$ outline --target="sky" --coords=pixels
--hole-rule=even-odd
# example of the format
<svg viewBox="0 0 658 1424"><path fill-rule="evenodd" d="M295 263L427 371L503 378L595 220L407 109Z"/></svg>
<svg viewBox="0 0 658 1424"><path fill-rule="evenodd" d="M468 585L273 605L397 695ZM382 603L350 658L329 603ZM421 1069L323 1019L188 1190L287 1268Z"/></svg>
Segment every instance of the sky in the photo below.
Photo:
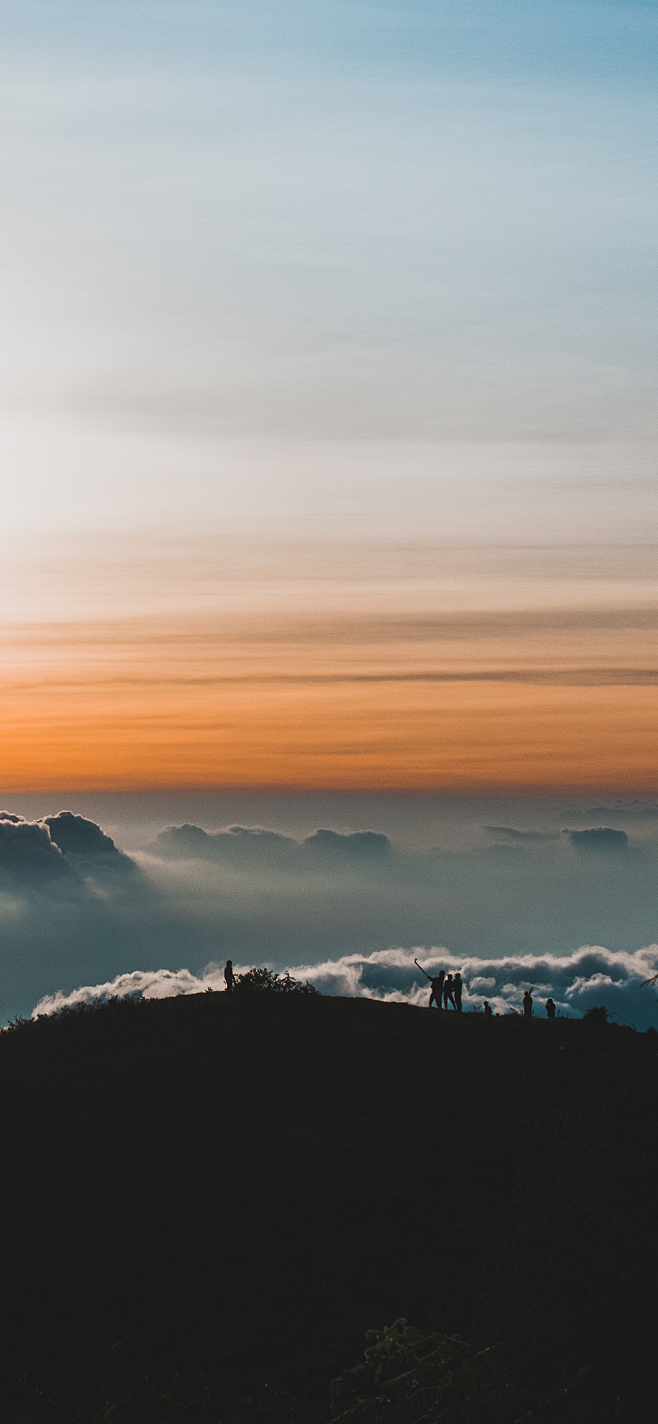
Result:
<svg viewBox="0 0 658 1424"><path fill-rule="evenodd" d="M49 840L42 818L67 809L101 826L139 869L76 900L80 871L62 872L59 920L43 886L17 890L15 861L3 862L12 959L5 1012L28 1012L42 996L140 971L200 973L229 942L244 959L301 965L431 945L458 955L575 955L588 943L627 956L658 940L651 903L653 810L658 796L656 498L656 11L654 4L495 0L252 0L6 0L0 15L0 185L0 436L3 502L0 530L0 782L5 808ZM161 831L188 822L207 832L260 826L301 844L318 830L385 834L393 859L358 871L353 893L297 860L293 888L211 860L162 855ZM626 851L576 847L571 830L623 829ZM112 920L148 884L148 915ZM487 824L549 837L529 843L482 830ZM46 925L60 948L42 949Z"/></svg>
<svg viewBox="0 0 658 1424"><path fill-rule="evenodd" d="M243 6L222 1L8 0L0 18L3 222L0 411L5 477L1 548L3 625L0 775L8 791L250 786L472 790L655 790L656 494L655 269L656 7L642 4L393 3L275 0Z"/></svg>

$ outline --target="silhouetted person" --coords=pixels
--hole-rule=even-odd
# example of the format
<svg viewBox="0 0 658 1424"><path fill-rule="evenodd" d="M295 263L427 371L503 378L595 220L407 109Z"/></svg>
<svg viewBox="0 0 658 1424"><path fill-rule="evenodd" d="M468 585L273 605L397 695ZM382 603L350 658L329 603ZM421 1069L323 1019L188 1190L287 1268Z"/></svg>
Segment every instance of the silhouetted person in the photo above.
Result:
<svg viewBox="0 0 658 1424"><path fill-rule="evenodd" d="M444 1004L445 1009L448 1010L448 1002L452 1003L453 1009L455 1008L455 1001L453 995L453 976L449 973L446 977L443 990Z"/></svg>
<svg viewBox="0 0 658 1424"><path fill-rule="evenodd" d="M483 1008L485 1017L492 1018L492 1010L490 1004L486 1001L484 1001Z"/></svg>
<svg viewBox="0 0 658 1424"><path fill-rule="evenodd" d="M532 990L525 990L523 997L523 1013L526 1018L528 1018L532 1016L533 1009Z"/></svg>
<svg viewBox="0 0 658 1424"><path fill-rule="evenodd" d="M225 988L227 992L232 992L234 985L234 978L232 960L228 959L224 971L224 976Z"/></svg>
<svg viewBox="0 0 658 1424"><path fill-rule="evenodd" d="M554 1002L550 996L546 1003L546 1009L547 1015L549 1019L555 1019L556 1007Z"/></svg>
<svg viewBox="0 0 658 1424"><path fill-rule="evenodd" d="M442 1001L445 972L441 970L438 976L431 976L424 969L415 958L416 965L430 982L431 988L429 1007L431 1008L434 1002L439 1010L442 1006Z"/></svg>
<svg viewBox="0 0 658 1424"><path fill-rule="evenodd" d="M437 1008L441 1010L443 993L445 973L444 971L440 971L439 975L430 979L431 991L429 1003L431 1009L433 1001Z"/></svg>
<svg viewBox="0 0 658 1424"><path fill-rule="evenodd" d="M458 970L455 974L453 984L454 1000L457 1011L462 1012L462 993L463 985L460 973Z"/></svg>

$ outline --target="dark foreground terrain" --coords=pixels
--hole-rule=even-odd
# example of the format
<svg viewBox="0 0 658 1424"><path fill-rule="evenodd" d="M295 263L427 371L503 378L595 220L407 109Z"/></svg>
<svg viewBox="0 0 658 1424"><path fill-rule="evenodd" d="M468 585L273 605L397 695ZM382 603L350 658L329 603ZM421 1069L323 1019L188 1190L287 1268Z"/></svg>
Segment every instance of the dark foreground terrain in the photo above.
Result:
<svg viewBox="0 0 658 1424"><path fill-rule="evenodd" d="M0 1036L1 1206L0 1418L3 1424L101 1424L290 1424L327 1424L333 1379L333 1417L365 1424L457 1424L654 1420L658 1417L656 1268L658 1264L658 1035L602 1024L445 1014L395 1005L287 994L208 995L157 1002L121 1002L13 1027ZM402 1316L410 1325L368 1340L373 1353L359 1371L367 1330L391 1326Z"/></svg>

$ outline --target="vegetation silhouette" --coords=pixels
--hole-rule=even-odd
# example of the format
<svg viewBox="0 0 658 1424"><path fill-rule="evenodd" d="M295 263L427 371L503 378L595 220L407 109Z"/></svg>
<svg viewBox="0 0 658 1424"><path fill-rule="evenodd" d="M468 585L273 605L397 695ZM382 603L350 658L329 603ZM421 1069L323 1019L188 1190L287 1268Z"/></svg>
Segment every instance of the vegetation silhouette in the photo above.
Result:
<svg viewBox="0 0 658 1424"><path fill-rule="evenodd" d="M250 987L158 1001L115 1001L14 1025L0 1035L0 1130L4 1147L0 1192L3 1251L0 1284L0 1419L6 1424L348 1424L515 1424L638 1424L655 1416L654 1344L657 1321L658 1036L603 1021L536 1018L529 1033L521 1015L439 1014L406 1005L324 997L303 988L276 988L290 977L251 972ZM447 1094L452 1106L449 1137L439 1134L428 1103ZM428 1249L427 1223L436 1225L441 1251Z"/></svg>
<svg viewBox="0 0 658 1424"><path fill-rule="evenodd" d="M585 1013L583 1017L583 1022L589 1027L598 1029L605 1028L608 1023L610 1023L614 1015L614 1011L610 1011L604 1006L591 1006Z"/></svg>
<svg viewBox="0 0 658 1424"><path fill-rule="evenodd" d="M317 989L307 981L301 981L292 977L287 970L281 975L265 967L256 967L240 975L235 975L232 982L233 992L242 995L250 995L256 993L294 994L317 995Z"/></svg>
<svg viewBox="0 0 658 1424"><path fill-rule="evenodd" d="M446 1419L467 1421L471 1424L492 1424L499 1419L540 1417L527 1408L535 1402L532 1397L509 1380L504 1361L501 1367L496 1348L477 1349L457 1335L447 1336L437 1331L426 1334L400 1317L390 1327L366 1332L367 1345L363 1362L333 1381L331 1387L331 1424L396 1424L401 1421L425 1424L435 1424Z"/></svg>

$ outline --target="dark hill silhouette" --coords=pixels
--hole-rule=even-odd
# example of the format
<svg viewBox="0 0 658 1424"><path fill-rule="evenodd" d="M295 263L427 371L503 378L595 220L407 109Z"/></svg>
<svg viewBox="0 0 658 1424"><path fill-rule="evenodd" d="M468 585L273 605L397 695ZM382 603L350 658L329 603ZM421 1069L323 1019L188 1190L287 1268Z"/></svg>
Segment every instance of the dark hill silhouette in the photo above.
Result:
<svg viewBox="0 0 658 1424"><path fill-rule="evenodd" d="M16 1026L0 1035L1 1217L0 1417L4 1424L146 1424L327 1424L331 1406L340 1420L405 1424L407 1419L482 1424L638 1421L654 1418L656 1337L658 1037L598 1021L494 1019L310 994L208 994L162 1001L117 1002ZM367 1329L384 1330L403 1316L410 1324L370 1339L375 1353L360 1367Z"/></svg>

